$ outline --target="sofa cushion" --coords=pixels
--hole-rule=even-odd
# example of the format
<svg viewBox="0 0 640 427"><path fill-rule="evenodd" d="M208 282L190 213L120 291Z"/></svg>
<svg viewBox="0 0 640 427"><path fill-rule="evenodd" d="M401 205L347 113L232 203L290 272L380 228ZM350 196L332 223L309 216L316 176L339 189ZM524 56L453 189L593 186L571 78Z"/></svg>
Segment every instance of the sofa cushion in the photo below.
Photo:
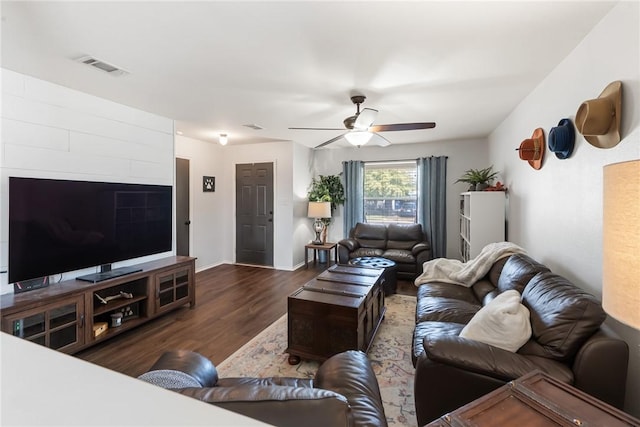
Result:
<svg viewBox="0 0 640 427"><path fill-rule="evenodd" d="M353 238L357 239L362 248L372 248L385 249L387 245L387 226L383 224L369 224L357 223L353 230Z"/></svg>
<svg viewBox="0 0 640 427"><path fill-rule="evenodd" d="M510 256L505 263L498 280L497 285L499 292L503 292L512 289L514 289L522 294L525 287L534 276L540 272L549 272L550 270L545 266L541 264L524 254L515 254Z"/></svg>
<svg viewBox="0 0 640 427"><path fill-rule="evenodd" d="M461 331L460 337L482 342L508 351L515 352L528 341L531 335L531 328L528 309L520 301L520 294L514 290L508 290L498 295L488 304L481 308Z"/></svg>
<svg viewBox="0 0 640 427"><path fill-rule="evenodd" d="M467 301L450 298L436 297L424 297L417 301L416 306L416 322L429 321L462 323L465 324L480 310L481 305Z"/></svg>
<svg viewBox="0 0 640 427"><path fill-rule="evenodd" d="M498 290L491 281L485 278L480 280L474 284L471 288L477 300L480 301L483 306L488 304L493 298L499 294Z"/></svg>
<svg viewBox="0 0 640 427"><path fill-rule="evenodd" d="M436 322L426 321L417 323L414 330L412 345L412 360L414 367L416 364L416 360L424 351L424 337L447 336L458 336L465 325L463 324L448 322Z"/></svg>
<svg viewBox="0 0 640 427"><path fill-rule="evenodd" d="M380 257L384 255L384 250L379 248L363 247L357 249L349 254L350 259L361 257Z"/></svg>
<svg viewBox="0 0 640 427"><path fill-rule="evenodd" d="M585 341L598 330L606 316L599 301L593 296L577 287L561 276L548 272L537 274L526 287L523 293L523 303L530 311L533 342L529 342L521 349L521 353L538 355L555 359L561 361L570 361Z"/></svg>
<svg viewBox="0 0 640 427"><path fill-rule="evenodd" d="M424 240L422 230L422 226L419 224L389 224L387 230L387 248L392 249L402 249L410 251L418 243Z"/></svg>
<svg viewBox="0 0 640 427"><path fill-rule="evenodd" d="M496 287L498 286L499 279L505 264L509 259L511 257L505 257L496 261L491 268L487 274L486 279Z"/></svg>
<svg viewBox="0 0 640 427"><path fill-rule="evenodd" d="M475 294L471 288L440 282L431 282L427 284L419 286L417 292L417 301L419 301L426 297L439 297L455 299L465 301L474 305L478 305L480 301L476 298Z"/></svg>
<svg viewBox="0 0 640 427"><path fill-rule="evenodd" d="M178 391L182 394L261 421L271 425L290 427L304 425L321 427L326 425L347 426L351 425L352 412L347 398L333 391L313 388L300 388L281 386L244 385L229 387L189 388Z"/></svg>
<svg viewBox="0 0 640 427"><path fill-rule="evenodd" d="M416 260L415 256L412 254L411 250L397 249L388 249L384 251L382 257L383 257L396 262L397 263L411 264L415 264Z"/></svg>

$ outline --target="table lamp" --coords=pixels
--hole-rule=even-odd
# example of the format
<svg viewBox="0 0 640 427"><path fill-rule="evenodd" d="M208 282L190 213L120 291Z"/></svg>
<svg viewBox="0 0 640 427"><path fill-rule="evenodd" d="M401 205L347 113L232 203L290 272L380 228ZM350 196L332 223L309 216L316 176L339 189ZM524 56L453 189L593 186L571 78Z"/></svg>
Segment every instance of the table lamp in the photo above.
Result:
<svg viewBox="0 0 640 427"><path fill-rule="evenodd" d="M319 245L323 243L320 236L325 227L325 226L322 220L324 218L331 218L331 202L309 202L308 209L308 218L315 218L314 224L315 240L311 243Z"/></svg>
<svg viewBox="0 0 640 427"><path fill-rule="evenodd" d="M602 297L604 310L615 319L636 329L640 329L640 160L634 160L604 166L603 199L603 276Z"/></svg>

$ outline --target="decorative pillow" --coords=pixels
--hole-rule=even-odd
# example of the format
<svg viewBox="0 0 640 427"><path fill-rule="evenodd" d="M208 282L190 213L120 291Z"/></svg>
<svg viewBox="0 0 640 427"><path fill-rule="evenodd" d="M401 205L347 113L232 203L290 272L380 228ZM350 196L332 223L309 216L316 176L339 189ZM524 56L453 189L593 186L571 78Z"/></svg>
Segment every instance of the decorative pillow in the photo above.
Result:
<svg viewBox="0 0 640 427"><path fill-rule="evenodd" d="M479 310L462 330L460 336L510 351L515 352L528 341L532 333L528 309L520 301L520 294L515 290L508 290L498 295L490 302Z"/></svg>
<svg viewBox="0 0 640 427"><path fill-rule="evenodd" d="M155 370L144 373L137 378L155 385L168 389L176 389L192 387L201 387L201 384L194 378L185 372L174 370Z"/></svg>

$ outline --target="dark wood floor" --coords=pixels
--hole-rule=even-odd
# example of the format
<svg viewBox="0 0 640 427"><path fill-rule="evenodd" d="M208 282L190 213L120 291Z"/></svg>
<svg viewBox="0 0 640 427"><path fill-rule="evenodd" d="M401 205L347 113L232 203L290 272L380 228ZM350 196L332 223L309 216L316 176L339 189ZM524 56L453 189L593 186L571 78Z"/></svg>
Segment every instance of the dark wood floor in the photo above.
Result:
<svg viewBox="0 0 640 427"><path fill-rule="evenodd" d="M287 296L325 269L326 265L318 264L299 269L294 272L225 264L196 274L196 306L191 310L188 305L79 353L76 357L131 376L137 376L143 373L167 350L186 349L199 352L218 364L287 312ZM412 282L398 280L398 293L415 295L416 289Z"/></svg>

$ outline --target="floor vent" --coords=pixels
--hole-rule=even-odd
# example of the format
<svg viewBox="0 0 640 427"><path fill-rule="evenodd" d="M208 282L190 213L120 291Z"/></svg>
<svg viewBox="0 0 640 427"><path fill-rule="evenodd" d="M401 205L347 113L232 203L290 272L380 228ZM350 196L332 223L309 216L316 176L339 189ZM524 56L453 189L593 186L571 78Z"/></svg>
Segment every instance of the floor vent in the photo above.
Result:
<svg viewBox="0 0 640 427"><path fill-rule="evenodd" d="M98 59L94 57L88 56L83 56L83 57L76 59L76 61L94 67L107 73L114 76L122 76L130 73L118 67Z"/></svg>

